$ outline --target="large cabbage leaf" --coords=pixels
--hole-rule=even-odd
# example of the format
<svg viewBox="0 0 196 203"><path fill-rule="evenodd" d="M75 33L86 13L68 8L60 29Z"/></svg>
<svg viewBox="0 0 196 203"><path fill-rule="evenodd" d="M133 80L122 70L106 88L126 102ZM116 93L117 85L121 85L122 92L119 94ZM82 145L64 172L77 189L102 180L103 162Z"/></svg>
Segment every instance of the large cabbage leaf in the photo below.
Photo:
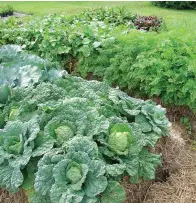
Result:
<svg viewBox="0 0 196 203"><path fill-rule="evenodd" d="M20 46L14 45L5 45L0 48L0 85L7 84L12 87L18 86L27 87L28 85L35 84L41 81L50 81L59 77L63 77L64 71L61 71L58 67L51 64L45 60L35 55L31 55L23 51L22 50Z"/></svg>
<svg viewBox="0 0 196 203"><path fill-rule="evenodd" d="M124 188L116 181L110 181L109 180L108 185L106 189L102 195L100 201L102 203L120 203L125 201L126 196Z"/></svg>

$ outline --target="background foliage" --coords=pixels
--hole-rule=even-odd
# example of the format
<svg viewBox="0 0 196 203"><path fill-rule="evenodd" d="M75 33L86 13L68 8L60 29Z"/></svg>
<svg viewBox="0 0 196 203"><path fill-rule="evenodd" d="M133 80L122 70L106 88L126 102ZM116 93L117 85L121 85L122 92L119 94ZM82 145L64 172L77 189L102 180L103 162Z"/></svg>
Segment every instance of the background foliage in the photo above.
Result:
<svg viewBox="0 0 196 203"><path fill-rule="evenodd" d="M116 85L128 92L130 94L138 96L160 97L165 104L186 105L195 110L195 105L196 97L194 83L196 78L195 71L195 66L196 62L195 57L196 51L194 45L196 41L191 38L182 38L179 34L175 32L164 34L159 34L155 35L151 33L139 33L136 31L119 38L118 42L105 49L98 55L94 55L90 58L82 58L78 64L77 71L84 77L88 76L91 72L91 78L103 79L113 85Z"/></svg>
<svg viewBox="0 0 196 203"><path fill-rule="evenodd" d="M157 6L168 8L179 9L179 10L184 9L196 9L196 2L194 1L157 1L157 2L155 1L151 3Z"/></svg>

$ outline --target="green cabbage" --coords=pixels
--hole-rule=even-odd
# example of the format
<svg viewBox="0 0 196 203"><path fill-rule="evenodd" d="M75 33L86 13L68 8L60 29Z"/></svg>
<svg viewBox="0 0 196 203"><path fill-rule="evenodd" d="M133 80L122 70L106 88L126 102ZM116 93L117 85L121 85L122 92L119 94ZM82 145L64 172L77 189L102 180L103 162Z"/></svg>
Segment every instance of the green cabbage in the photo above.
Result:
<svg viewBox="0 0 196 203"><path fill-rule="evenodd" d="M9 152L9 153L17 155L22 153L23 152L23 148L24 142L22 134L18 135L20 136L14 137L16 136L10 137L9 137L6 139L5 140L3 146L5 151Z"/></svg>
<svg viewBox="0 0 196 203"><path fill-rule="evenodd" d="M109 148L113 151L118 155L127 155L128 153L129 147L133 139L133 136L131 130L128 126L129 125L123 124L117 124L113 126L110 131L111 133L109 134L108 141Z"/></svg>
<svg viewBox="0 0 196 203"><path fill-rule="evenodd" d="M4 85L7 84L12 87L20 86L22 87L26 87L30 85L36 84L42 81L51 81L57 78L62 77L65 73L65 71L60 70L58 66L55 66L47 61L42 59L39 57L35 55L31 55L23 51L20 46L14 45L5 45L0 48L0 85ZM7 95L9 94L9 90L5 86L4 89L0 88L0 95L2 95L0 99L0 103L4 103L7 99ZM3 94L2 93L3 90Z"/></svg>
<svg viewBox="0 0 196 203"><path fill-rule="evenodd" d="M71 128L68 126L62 125L64 126L60 126L55 129L56 138L58 146L59 145L63 145L63 143L67 141L74 136L74 134Z"/></svg>
<svg viewBox="0 0 196 203"><path fill-rule="evenodd" d="M70 179L71 183L77 183L80 179L81 181L82 175L82 170L79 164L75 163L72 163L68 170L67 169L66 176L68 179L69 181Z"/></svg>
<svg viewBox="0 0 196 203"><path fill-rule="evenodd" d="M0 129L3 128L3 127L5 123L5 116L1 109L0 110Z"/></svg>
<svg viewBox="0 0 196 203"><path fill-rule="evenodd" d="M53 203L64 201L64 197L68 203L77 202L81 202L85 199L86 201L92 199L97 200L96 196L102 193L105 189L107 185L107 178L104 176L105 172L105 167L104 162L98 159L98 149L97 145L93 141L86 137L83 138L79 137L75 137L67 143L67 154L63 156L63 154L59 160L55 158L59 156L54 154L55 152L47 154L39 161L38 166L38 172L36 173L35 186L36 192L41 193L41 195L49 194ZM81 201L76 201L78 199ZM50 178L50 181L47 180Z"/></svg>
<svg viewBox="0 0 196 203"><path fill-rule="evenodd" d="M0 177L1 175L0 183L0 187L5 187L11 192L18 191L20 185L22 185L24 178L22 173L22 169L27 165L32 155L33 147L33 142L36 136L40 129L36 119L33 119L27 123L23 123L19 121L11 121L7 123L4 129L0 129L0 156L1 154L0 163Z"/></svg>

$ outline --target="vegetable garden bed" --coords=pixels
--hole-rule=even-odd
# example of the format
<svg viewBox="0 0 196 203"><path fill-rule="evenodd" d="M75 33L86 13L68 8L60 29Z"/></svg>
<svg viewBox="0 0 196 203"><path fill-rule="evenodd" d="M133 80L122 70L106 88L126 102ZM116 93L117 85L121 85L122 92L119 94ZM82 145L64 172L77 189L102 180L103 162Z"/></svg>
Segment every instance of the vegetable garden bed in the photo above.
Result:
<svg viewBox="0 0 196 203"><path fill-rule="evenodd" d="M195 178L193 156L180 135L181 129L174 127L170 129L171 124L167 118L165 108L150 100L142 100L131 97L124 92L140 97L160 97L161 104L182 105L189 111L183 115L190 116L195 115L190 110L195 110L195 98L193 85L195 76L194 67L195 47L186 39L194 40L187 37L184 41L177 38L178 34L170 36L161 32L163 20L157 17L133 15L124 8L112 9L105 9L101 8L91 11L87 11L69 18L64 14L59 16L53 15L23 23L17 21L13 19L0 23L0 44L14 43L22 46L8 45L0 47L0 178L0 187L3 188L0 202L9 203L14 201L36 203L57 203L61 202L72 203L139 203L144 202L165 201L167 197L160 197L158 201L156 194L152 193L151 188L167 185L171 186L174 194L180 190L176 187L180 180L189 188L184 199L180 197L179 201L191 201L195 199L194 184L186 179ZM105 82L90 81L68 74L65 70L75 75L79 74L88 79L97 79ZM192 168L183 180L182 176L188 163ZM181 120L192 134L189 121L185 117ZM166 192L169 196L166 202L174 201L173 196ZM22 48L37 54L43 58L25 52ZM123 92L118 88L111 88L107 83L113 86L119 85ZM116 34L120 31L121 36L116 39ZM7 191L16 194L10 196ZM176 173L180 176L178 182ZM190 199L186 199L189 193Z"/></svg>

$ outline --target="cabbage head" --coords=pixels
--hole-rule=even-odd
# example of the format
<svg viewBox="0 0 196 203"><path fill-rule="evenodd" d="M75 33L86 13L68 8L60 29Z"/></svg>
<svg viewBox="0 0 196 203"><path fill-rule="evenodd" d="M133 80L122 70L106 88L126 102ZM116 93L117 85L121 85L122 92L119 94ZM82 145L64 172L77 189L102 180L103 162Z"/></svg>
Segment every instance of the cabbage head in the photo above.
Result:
<svg viewBox="0 0 196 203"><path fill-rule="evenodd" d="M63 145L64 142L68 140L74 136L74 134L72 130L69 126L63 125L60 126L55 129L56 139L58 145Z"/></svg>
<svg viewBox="0 0 196 203"><path fill-rule="evenodd" d="M62 121L60 121L64 119L62 118L54 117L56 118L51 119L46 126L44 132L46 136L54 137L53 138L57 141L55 141L57 146L64 146L68 140L74 137L74 128L73 124L69 121L66 122L66 120Z"/></svg>
<svg viewBox="0 0 196 203"><path fill-rule="evenodd" d="M129 150L129 147L131 143L133 140L133 135L131 129L132 128L129 128L127 124L116 124L111 128L110 133L108 137L108 144L110 149L118 155L127 155Z"/></svg>

